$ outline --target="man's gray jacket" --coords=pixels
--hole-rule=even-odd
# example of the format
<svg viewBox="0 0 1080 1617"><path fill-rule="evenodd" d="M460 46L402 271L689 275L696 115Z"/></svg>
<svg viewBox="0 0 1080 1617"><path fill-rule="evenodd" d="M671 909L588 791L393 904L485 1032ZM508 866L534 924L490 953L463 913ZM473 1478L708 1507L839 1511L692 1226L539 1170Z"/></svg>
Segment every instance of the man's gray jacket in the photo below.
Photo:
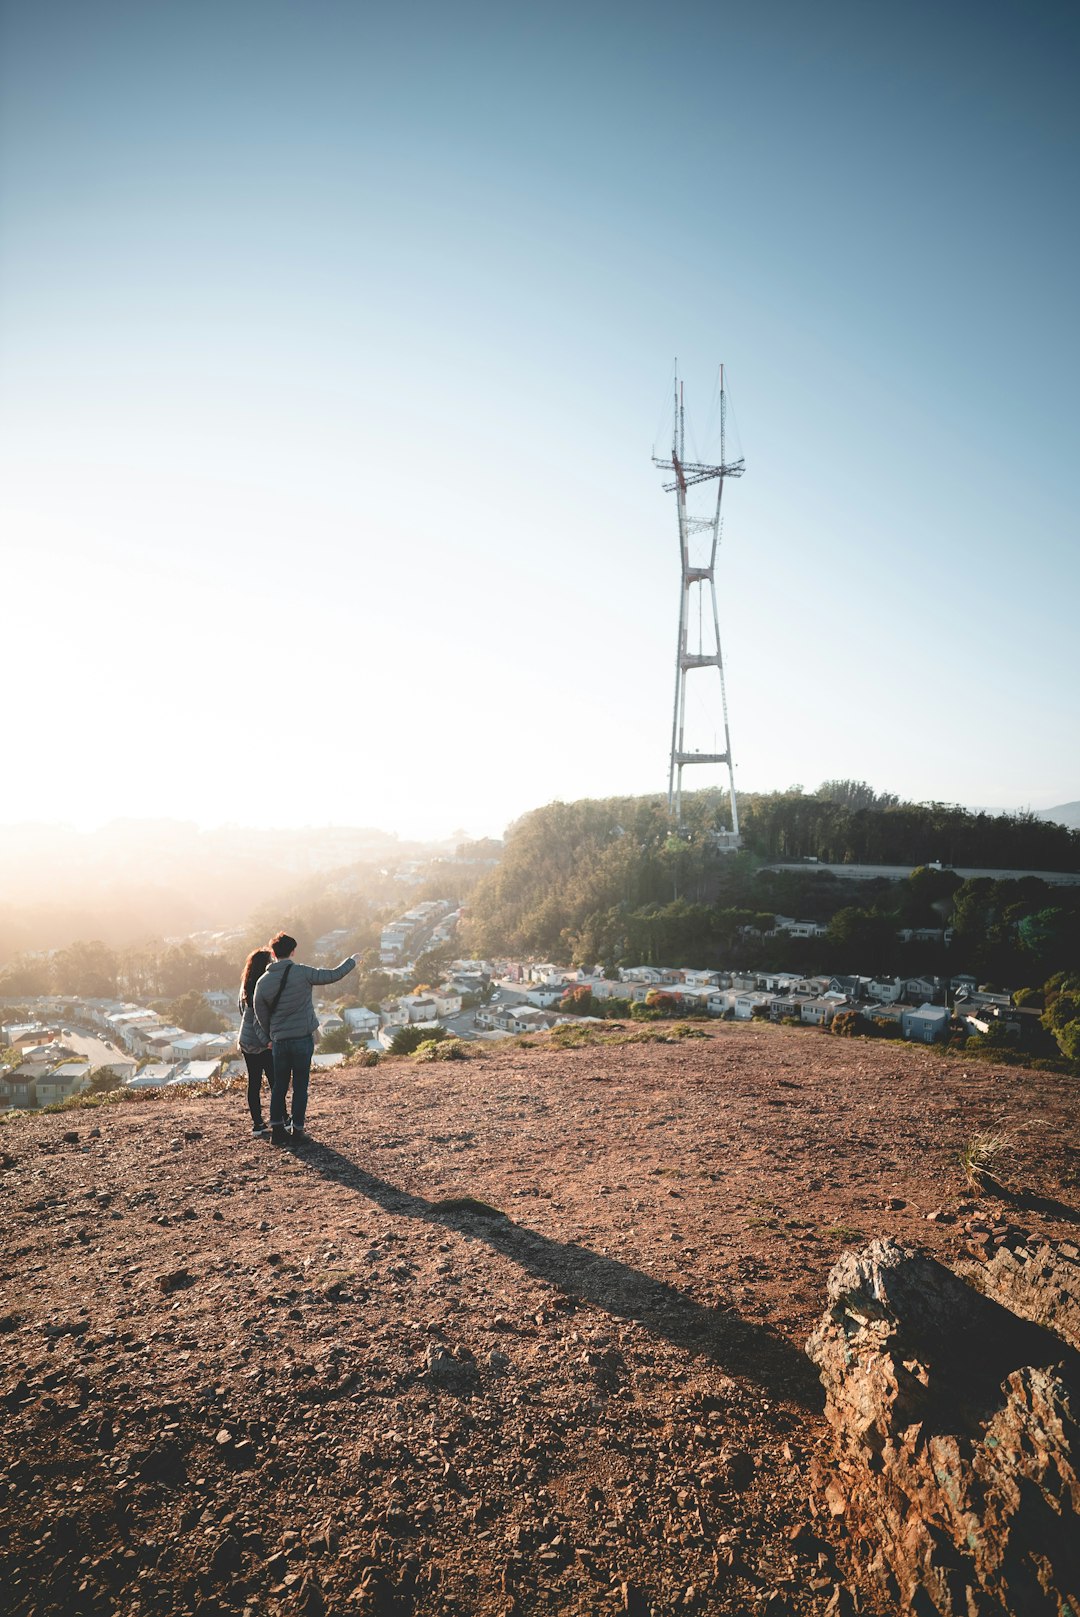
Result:
<svg viewBox="0 0 1080 1617"><path fill-rule="evenodd" d="M333 983L346 975L356 967L356 958L349 957L334 968L318 968L285 959L273 960L256 985L253 998L255 1019L267 1042L318 1033L318 1022L312 1002L312 988L316 985ZM286 982L271 1016L270 1009L282 984L282 977L291 965Z"/></svg>

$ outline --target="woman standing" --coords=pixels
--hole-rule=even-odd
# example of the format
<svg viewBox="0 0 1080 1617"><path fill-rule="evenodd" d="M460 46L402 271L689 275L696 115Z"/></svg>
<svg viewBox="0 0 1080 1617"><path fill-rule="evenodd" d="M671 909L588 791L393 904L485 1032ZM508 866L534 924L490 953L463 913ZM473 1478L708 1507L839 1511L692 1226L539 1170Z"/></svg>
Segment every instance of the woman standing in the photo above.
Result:
<svg viewBox="0 0 1080 1617"><path fill-rule="evenodd" d="M263 1136L269 1131L264 1123L262 1111L262 1081L265 1076L268 1088L272 1088L274 1073L272 1047L264 1042L255 1018L253 1005L255 985L270 964L272 956L269 950L262 948L251 952L244 966L238 1004L242 1019L238 1042L246 1063L248 1075L247 1102L252 1121L252 1135Z"/></svg>

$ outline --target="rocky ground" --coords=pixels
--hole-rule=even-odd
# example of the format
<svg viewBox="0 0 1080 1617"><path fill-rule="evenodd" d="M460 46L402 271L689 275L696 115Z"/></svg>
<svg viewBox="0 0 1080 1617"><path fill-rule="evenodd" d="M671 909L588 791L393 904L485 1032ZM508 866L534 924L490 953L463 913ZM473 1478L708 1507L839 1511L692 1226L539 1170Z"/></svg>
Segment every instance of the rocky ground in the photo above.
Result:
<svg viewBox="0 0 1080 1617"><path fill-rule="evenodd" d="M842 1249L885 1234L946 1260L989 1254L1017 1223L1037 1235L1075 1236L1080 1178L1074 1079L973 1063L927 1050L754 1025L718 1025L690 1038L557 1049L544 1040L475 1049L467 1062L398 1061L316 1077L309 1144L281 1151L248 1135L242 1096L138 1104L16 1120L0 1131L3 1301L0 1305L0 1585L12 1613L397 1613L401 1614L875 1612L835 1520L809 1500L810 1459L823 1441L822 1392L802 1348L824 1307L826 1276ZM974 1202L957 1157L978 1131L1005 1129L1014 1139L998 1167L1023 1196Z"/></svg>

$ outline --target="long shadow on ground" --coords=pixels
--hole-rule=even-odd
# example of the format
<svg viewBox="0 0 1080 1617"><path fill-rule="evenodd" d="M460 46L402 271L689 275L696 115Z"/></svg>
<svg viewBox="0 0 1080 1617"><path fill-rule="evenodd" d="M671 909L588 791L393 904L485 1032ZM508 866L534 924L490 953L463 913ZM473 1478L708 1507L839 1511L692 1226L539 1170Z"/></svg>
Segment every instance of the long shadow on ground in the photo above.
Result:
<svg viewBox="0 0 1080 1617"><path fill-rule="evenodd" d="M465 1232L576 1300L641 1325L683 1349L701 1353L726 1370L754 1380L776 1398L795 1402L812 1411L823 1406L823 1394L816 1375L806 1358L783 1339L731 1312L698 1304L675 1287L574 1242L560 1243L518 1224L502 1213L466 1198L441 1203L425 1200L378 1178L336 1150L311 1141L295 1154L309 1169L370 1199L388 1212Z"/></svg>

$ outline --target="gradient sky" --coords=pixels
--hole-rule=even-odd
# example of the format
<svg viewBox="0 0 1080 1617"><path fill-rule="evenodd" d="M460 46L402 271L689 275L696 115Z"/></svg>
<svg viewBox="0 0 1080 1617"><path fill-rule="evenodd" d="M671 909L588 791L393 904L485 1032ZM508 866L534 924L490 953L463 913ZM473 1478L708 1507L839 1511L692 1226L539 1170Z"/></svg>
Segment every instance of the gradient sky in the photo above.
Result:
<svg viewBox="0 0 1080 1617"><path fill-rule="evenodd" d="M407 834L500 831L512 816L550 799L666 789L678 598L675 512L651 460L678 355L692 420L704 416L722 360L748 472L729 488L718 582L737 784L757 790L852 776L913 798L1040 808L1080 797L1076 622L1080 580L1072 472L1077 440L1077 8L1060 4L570 4L336 3L332 0L9 0L0 7L0 458L8 763L0 819L98 823L119 814L265 824L370 823Z"/></svg>

